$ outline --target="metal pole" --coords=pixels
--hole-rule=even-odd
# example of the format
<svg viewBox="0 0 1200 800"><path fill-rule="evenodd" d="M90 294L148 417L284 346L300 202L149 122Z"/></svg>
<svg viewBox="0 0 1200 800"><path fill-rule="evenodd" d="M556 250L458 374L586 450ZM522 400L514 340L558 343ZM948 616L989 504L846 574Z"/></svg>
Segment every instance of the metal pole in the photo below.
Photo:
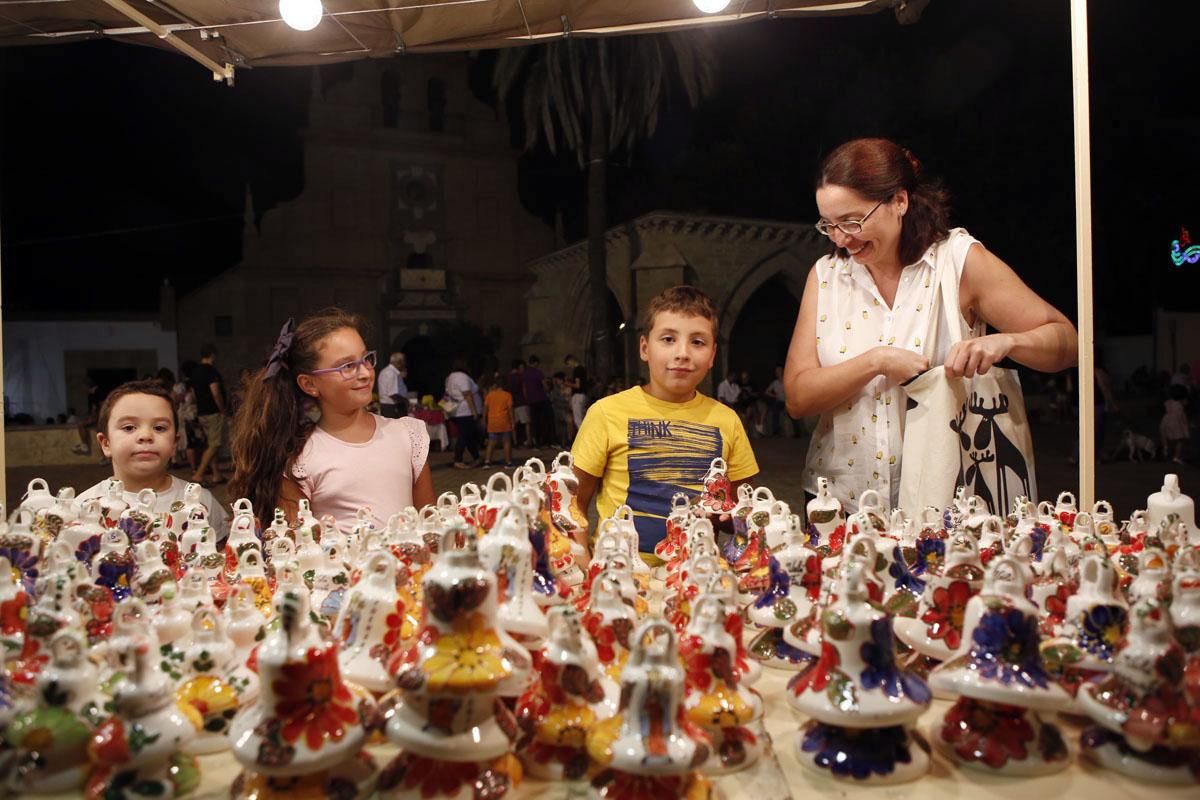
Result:
<svg viewBox="0 0 1200 800"><path fill-rule="evenodd" d="M1079 507L1090 511L1095 498L1095 443L1093 295L1091 194L1090 121L1087 0L1071 0L1072 71L1073 82L1077 270L1077 298L1079 425Z"/></svg>

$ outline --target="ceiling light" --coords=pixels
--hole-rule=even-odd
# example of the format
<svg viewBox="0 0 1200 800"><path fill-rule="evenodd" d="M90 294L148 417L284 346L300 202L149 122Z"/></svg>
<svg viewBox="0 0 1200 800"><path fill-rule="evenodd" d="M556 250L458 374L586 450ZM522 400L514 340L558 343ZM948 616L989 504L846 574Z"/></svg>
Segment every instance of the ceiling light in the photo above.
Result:
<svg viewBox="0 0 1200 800"><path fill-rule="evenodd" d="M279 5L280 14L286 24L298 31L310 31L320 23L323 13L323 9L320 0L280 0Z"/></svg>
<svg viewBox="0 0 1200 800"><path fill-rule="evenodd" d="M731 0L693 0L694 5L702 12L708 14L714 14L723 11L729 4Z"/></svg>

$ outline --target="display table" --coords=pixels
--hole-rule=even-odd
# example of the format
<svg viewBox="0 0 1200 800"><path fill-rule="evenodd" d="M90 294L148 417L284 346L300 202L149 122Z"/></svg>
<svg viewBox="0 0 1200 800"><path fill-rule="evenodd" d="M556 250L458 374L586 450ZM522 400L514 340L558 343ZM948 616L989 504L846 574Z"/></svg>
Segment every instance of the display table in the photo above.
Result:
<svg viewBox="0 0 1200 800"><path fill-rule="evenodd" d="M1079 729L1064 721L1063 733L1072 749L1072 766L1056 775L1036 778L1006 778L952 766L934 752L929 774L915 782L893 786L858 786L817 775L800 766L793 752L793 741L800 722L786 702L786 682L793 673L767 669L756 686L765 699L765 725L775 744L775 761L767 757L753 769L721 778L717 783L728 800L782 800L789 797L837 796L852 792L855 797L873 796L890 800L985 800L989 798L1081 798L1085 800L1108 800L1146 798L1151 792L1155 800L1195 800L1200 794L1196 787L1171 787L1140 783L1111 771L1102 770L1077 757ZM229 797L230 787L241 768L231 755L227 753L200 757L202 784L192 798L207 800ZM567 785L525 780L513 798L560 798L568 796ZM381 768L399 751L392 745L369 747ZM918 725L923 732L950 704L935 700L932 707ZM78 798L78 792L52 796L58 798Z"/></svg>

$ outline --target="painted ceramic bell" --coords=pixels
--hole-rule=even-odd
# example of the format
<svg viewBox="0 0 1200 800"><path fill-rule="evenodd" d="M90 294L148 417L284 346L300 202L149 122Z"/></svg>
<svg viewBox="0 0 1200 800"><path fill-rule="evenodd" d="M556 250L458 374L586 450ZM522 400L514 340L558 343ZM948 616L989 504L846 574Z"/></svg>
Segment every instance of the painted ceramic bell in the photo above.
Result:
<svg viewBox="0 0 1200 800"><path fill-rule="evenodd" d="M275 540L281 538L291 538L292 530L287 521L286 514L282 508L275 508L271 524L263 529L261 543L264 554L269 556L271 552L271 543Z"/></svg>
<svg viewBox="0 0 1200 800"><path fill-rule="evenodd" d="M566 602L570 591L566 583L557 576L558 569L568 572L571 578L577 585L582 583L583 573L575 567L570 551L569 542L550 522L548 514L543 515L542 496L540 487L527 482L515 486L513 496L514 506L524 513L527 526L525 534L531 548L532 588L534 602L543 610ZM551 568L551 547L556 551L555 560L559 569Z"/></svg>
<svg viewBox="0 0 1200 800"><path fill-rule="evenodd" d="M1170 616L1176 638L1190 657L1195 657L1200 651L1200 550L1189 548L1178 551L1173 565L1172 600L1170 607Z"/></svg>
<svg viewBox="0 0 1200 800"><path fill-rule="evenodd" d="M115 600L119 601L129 596L132 592L131 585L135 568L135 562L128 538L121 528L110 528L101 540L101 548L93 564L92 573L96 584L104 587L112 592Z"/></svg>
<svg viewBox="0 0 1200 800"><path fill-rule="evenodd" d="M776 500L770 489L766 487L756 487L750 492L748 506L742 504L737 510L737 524L733 535L725 545L722 552L725 558L739 574L744 574L760 564L760 556L765 543L761 541L764 530L771 520L771 512Z"/></svg>
<svg viewBox="0 0 1200 800"><path fill-rule="evenodd" d="M1079 650L1079 657L1071 659L1079 669L1105 671L1111 670L1117 647L1124 638L1128 617L1128 606L1118 586L1116 572L1111 562L1100 553L1092 553L1084 556L1080 564L1078 589L1066 600L1066 613L1060 633Z"/></svg>
<svg viewBox="0 0 1200 800"><path fill-rule="evenodd" d="M1070 696L1048 676L1040 657L1036 608L1026 597L1026 576L1019 562L1007 554L990 565L983 591L968 602L962 644L952 657L929 674L932 687L962 696L933 727L935 743L943 754L964 766L1012 775L1038 775L1059 771L1069 764L1069 753L1057 727L1041 719L1036 712L1060 710L1070 705Z"/></svg>
<svg viewBox="0 0 1200 800"><path fill-rule="evenodd" d="M829 482L827 478L819 477L817 494L806 506L810 543L824 558L839 552L844 543L845 533L845 515L841 503L829 492Z"/></svg>
<svg viewBox="0 0 1200 800"><path fill-rule="evenodd" d="M195 737L200 726L200 718L191 708L176 705L171 681L157 667L158 656L149 640L141 639L135 646L133 656L134 669L117 683L114 691L113 714L98 726L87 745L87 753L94 766L87 782L86 795L91 798L125 798L132 800L148 797L171 798L187 795L199 785L200 777L198 761L181 751Z"/></svg>
<svg viewBox="0 0 1200 800"><path fill-rule="evenodd" d="M329 535L330 527L323 527L327 533L326 540L338 539L337 543L323 541L321 562L313 573L310 600L313 610L321 616L328 624L332 624L337 618L343 598L350 582L348 570L342 554L343 548L340 535Z"/></svg>
<svg viewBox="0 0 1200 800"><path fill-rule="evenodd" d="M533 598L533 553L528 534L528 522L523 511L510 502L493 524L491 531L480 542L478 548L480 562L496 575L499 604L498 618L500 626L511 634L538 639L544 638L548 632L547 619Z"/></svg>
<svg viewBox="0 0 1200 800"><path fill-rule="evenodd" d="M622 596L619 576L614 571L604 570L593 580L587 609L583 617L583 625L595 645L600 665L610 680L617 681L628 657L630 645L630 637L638 622L638 617L632 605Z"/></svg>
<svg viewBox="0 0 1200 800"><path fill-rule="evenodd" d="M719 596L707 594L698 599L687 631L680 641L680 656L684 667L686 695L684 705L690 721L705 731L712 745L712 755L703 768L706 774L723 774L750 767L761 755L764 743L749 726L759 721L763 713L762 697L744 683L744 667L739 662L740 643L727 628L729 617L724 602Z"/></svg>
<svg viewBox="0 0 1200 800"><path fill-rule="evenodd" d="M86 750L88 741L99 718L102 700L97 691L96 670L87 657L85 644L77 632L65 629L55 634L48 647L48 662L37 678L32 708L12 715L3 732L6 743L14 750L12 767L6 779L6 788L21 795L76 791L82 787L90 768Z"/></svg>
<svg viewBox="0 0 1200 800"><path fill-rule="evenodd" d="M201 607L195 613L192 626L193 634L191 644L184 653L181 678L175 691L176 703L182 707L190 708L200 720L198 736L183 747L184 751L193 755L208 754L228 750L231 744L228 734L231 722L241 708L248 704L249 698L244 699L238 687L228 680L227 671L234 658L234 645L226 636L222 619L215 611Z"/></svg>
<svg viewBox="0 0 1200 800"><path fill-rule="evenodd" d="M1152 529L1157 528L1162 521L1182 521L1191 531L1196 529L1194 501L1189 497L1181 492L1178 474L1166 474L1160 491L1149 496L1147 500L1147 509L1149 513L1149 523Z"/></svg>
<svg viewBox="0 0 1200 800"><path fill-rule="evenodd" d="M625 551L630 562L634 577L640 593L645 594L648 589L651 573L650 568L640 556L640 542L639 533L636 527L633 511L630 506L623 504L617 508L612 517L614 528L621 536L625 544Z"/></svg>
<svg viewBox="0 0 1200 800"><path fill-rule="evenodd" d="M28 608L32 601L23 584L17 581L11 563L7 557L0 555L0 663L20 653L23 649L25 640Z"/></svg>
<svg viewBox="0 0 1200 800"><path fill-rule="evenodd" d="M48 482L41 478L34 478L27 485L27 490L21 501L19 508L24 509L34 514L47 510L55 504L56 498L49 490Z"/></svg>
<svg viewBox="0 0 1200 800"><path fill-rule="evenodd" d="M1066 617L1067 603L1078 587L1068 562L1068 556L1065 548L1057 547L1044 556L1029 587L1029 597L1039 609L1039 623L1044 636L1053 636L1057 634ZM1061 531L1056 535L1065 536Z"/></svg>
<svg viewBox="0 0 1200 800"><path fill-rule="evenodd" d="M262 551L262 544L256 532L257 524L253 516L244 513L236 515L230 525L230 531L225 543L224 552L225 557L224 574L226 580L232 582L238 574L238 566L242 554L252 549L258 551L261 561Z"/></svg>
<svg viewBox="0 0 1200 800"><path fill-rule="evenodd" d="M1200 783L1200 707L1196 703L1195 690L1186 684L1193 679L1184 671L1185 655L1172 635L1166 609L1155 601L1142 601L1132 607L1129 633L1114 660L1114 672L1100 683L1086 686L1080 692L1080 704L1099 726L1086 730L1082 737L1083 752L1088 758L1105 767L1144 781L1178 784Z"/></svg>
<svg viewBox="0 0 1200 800"><path fill-rule="evenodd" d="M187 568L189 574L203 574L211 584L218 580L225 566L225 556L216 549L217 531L208 525L207 512L201 507L193 510L188 526L180 541L180 547L183 561Z"/></svg>
<svg viewBox="0 0 1200 800"><path fill-rule="evenodd" d="M103 515L100 498L91 498L81 502L79 517L71 523L63 527L56 540L67 543L74 553L90 541L93 552L98 551L100 536L104 533Z"/></svg>
<svg viewBox="0 0 1200 800"><path fill-rule="evenodd" d="M172 596L163 596L154 616L152 624L158 641L163 645L174 645L178 643L185 643L190 636L192 614L197 604L187 602L183 595L183 586ZM206 583L201 576L197 576L198 580Z"/></svg>
<svg viewBox="0 0 1200 800"><path fill-rule="evenodd" d="M234 663L244 665L257 645L265 636L265 629L267 618L257 605L255 591L244 583L235 583L232 587L223 610L225 630L234 648Z"/></svg>
<svg viewBox="0 0 1200 800"><path fill-rule="evenodd" d="M394 688L394 665L390 670L388 665L401 655L417 631L409 627L409 615L396 587L397 562L388 551L371 556L361 581L348 590L333 629L340 645L339 659L343 675L349 680L376 693L382 693Z"/></svg>
<svg viewBox="0 0 1200 800"><path fill-rule="evenodd" d="M115 478L110 478L105 485L104 492L101 497L101 509L106 526L116 525L124 512L129 507L129 503L124 499L124 487L123 482Z"/></svg>
<svg viewBox="0 0 1200 800"><path fill-rule="evenodd" d="M561 452L555 459L545 481L547 504L557 526L565 532L572 540L574 557L581 568L586 568L588 561L588 533L589 525L586 516L579 507L577 499L578 481L574 472L573 458L569 452Z"/></svg>
<svg viewBox="0 0 1200 800"><path fill-rule="evenodd" d="M710 747L702 730L693 724L683 708L685 674L679 662L674 628L662 620L648 620L633 634L631 655L621 676L621 709L617 715L594 726L587 735L587 749L592 759L604 768L592 782L601 797L685 797L706 784L696 771L708 759Z"/></svg>
<svg viewBox="0 0 1200 800"><path fill-rule="evenodd" d="M1107 546L1111 547L1120 544L1119 527L1114 517L1114 513L1111 503L1105 500L1099 500L1093 505L1092 514L1092 522L1095 534L1101 538Z"/></svg>
<svg viewBox="0 0 1200 800"><path fill-rule="evenodd" d="M656 544L654 552L657 557L668 562L681 557L683 551L686 547L687 528L693 516L693 508L689 496L683 492L677 492L672 497L670 509L665 521L665 527L666 533L663 540Z"/></svg>
<svg viewBox="0 0 1200 800"><path fill-rule="evenodd" d="M908 728L930 704L931 692L923 680L896 666L890 616L869 603L864 563L852 561L843 566L835 599L821 614L822 641L820 658L789 682L788 703L812 719L797 737L797 756L805 766L838 778L871 783L900 782L916 779L928 769L927 746Z"/></svg>
<svg viewBox="0 0 1200 800"><path fill-rule="evenodd" d="M945 660L962 645L967 604L983 585L984 574L975 538L968 534L959 533L946 540L926 539L918 541L917 556L919 565L923 562L923 588L915 619L897 618L895 622L895 634L907 645L934 659ZM940 552L944 553L944 562L939 565Z"/></svg>
<svg viewBox="0 0 1200 800"><path fill-rule="evenodd" d="M1167 600L1170 586L1170 563L1165 551L1156 547L1148 547L1137 554L1136 560L1137 566L1136 574L1127 589L1127 595L1131 606L1143 601L1160 602Z"/></svg>
<svg viewBox="0 0 1200 800"><path fill-rule="evenodd" d="M708 513L720 515L731 512L736 505L737 501L731 482L728 476L728 465L722 457L713 459L702 482L703 489L698 499L698 505Z"/></svg>
<svg viewBox="0 0 1200 800"><path fill-rule="evenodd" d="M513 773L503 766L516 732L515 722L499 698L502 682L515 672L499 630L496 575L481 564L476 548L476 533L457 517L455 523L446 527L434 566L424 577L425 625L418 637L413 661L402 666L396 678L402 696L385 714L387 736L405 750L380 775L379 790L384 798L459 797L479 780L492 787L497 798L507 793ZM461 537L465 546L459 550L452 545ZM438 782L439 771L445 780Z"/></svg>
<svg viewBox="0 0 1200 800"><path fill-rule="evenodd" d="M748 645L749 653L767 666L791 670L802 669L811 658L808 654L786 643L783 639L784 629L792 623L809 615L820 594L822 578L819 555L807 546L807 536L801 528L798 517L792 515L792 524L784 544L772 557L769 587L746 609L750 621L765 629Z"/></svg>
<svg viewBox="0 0 1200 800"><path fill-rule="evenodd" d="M300 785L311 791L336 789L354 798L370 788L365 776L353 777L366 736L363 721L373 713L373 703L364 690L358 690L341 680L336 643L328 642L311 619L306 594L286 588L275 597L279 623L265 638L256 652L261 686L260 699L236 716L230 729L234 755L245 770L235 786L233 797L282 797Z"/></svg>
<svg viewBox="0 0 1200 800"><path fill-rule="evenodd" d="M160 602L165 595L174 595L177 590L173 572L163 562L158 544L147 539L134 548L136 555L136 568L132 584L133 593L150 603Z"/></svg>
<svg viewBox="0 0 1200 800"><path fill-rule="evenodd" d="M522 734L521 757L530 775L541 780L556 781L573 781L586 777L591 765L585 745L587 732L597 721L610 715L604 703L606 696L605 685L595 645L584 632L580 615L571 607L558 607L549 612L550 635L537 667L537 676L533 685L517 702L517 722Z"/></svg>

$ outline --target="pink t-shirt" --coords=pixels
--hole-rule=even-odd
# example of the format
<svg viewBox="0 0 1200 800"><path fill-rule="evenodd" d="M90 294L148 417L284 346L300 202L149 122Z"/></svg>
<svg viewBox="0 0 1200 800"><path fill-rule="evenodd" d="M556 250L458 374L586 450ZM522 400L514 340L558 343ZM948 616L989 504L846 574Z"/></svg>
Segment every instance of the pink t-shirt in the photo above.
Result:
<svg viewBox="0 0 1200 800"><path fill-rule="evenodd" d="M374 434L369 441L358 444L343 441L317 427L313 431L292 467L292 475L309 499L313 514L319 517L329 514L348 528L355 520L357 509L368 506L377 525L383 526L390 516L412 505L412 485L425 464L429 449L429 438L424 422L411 417L395 419L372 415L376 425Z"/></svg>

